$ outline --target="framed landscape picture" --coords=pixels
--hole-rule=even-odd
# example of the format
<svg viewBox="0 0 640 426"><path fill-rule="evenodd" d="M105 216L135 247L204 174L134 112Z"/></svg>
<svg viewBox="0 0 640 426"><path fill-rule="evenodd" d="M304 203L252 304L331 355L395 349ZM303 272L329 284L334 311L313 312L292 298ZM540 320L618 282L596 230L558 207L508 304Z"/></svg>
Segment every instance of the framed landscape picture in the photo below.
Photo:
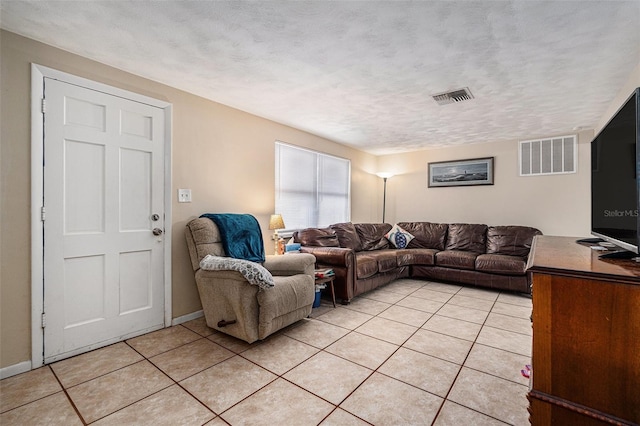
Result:
<svg viewBox="0 0 640 426"><path fill-rule="evenodd" d="M480 158L455 161L432 162L428 164L428 187L443 187L460 186L483 185L494 185L494 157L488 157L486 158Z"/></svg>

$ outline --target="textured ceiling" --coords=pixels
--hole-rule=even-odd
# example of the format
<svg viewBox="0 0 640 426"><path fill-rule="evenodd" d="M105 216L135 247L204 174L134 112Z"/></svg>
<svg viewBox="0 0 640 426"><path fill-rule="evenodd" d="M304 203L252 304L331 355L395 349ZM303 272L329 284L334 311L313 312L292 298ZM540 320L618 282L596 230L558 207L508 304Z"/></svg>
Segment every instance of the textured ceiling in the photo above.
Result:
<svg viewBox="0 0 640 426"><path fill-rule="evenodd" d="M0 1L0 27L188 92L376 154L382 154L461 144L521 139L571 133L575 127L594 128L640 59L640 1L342 1L161 1ZM468 86L476 99L438 107L431 95Z"/></svg>

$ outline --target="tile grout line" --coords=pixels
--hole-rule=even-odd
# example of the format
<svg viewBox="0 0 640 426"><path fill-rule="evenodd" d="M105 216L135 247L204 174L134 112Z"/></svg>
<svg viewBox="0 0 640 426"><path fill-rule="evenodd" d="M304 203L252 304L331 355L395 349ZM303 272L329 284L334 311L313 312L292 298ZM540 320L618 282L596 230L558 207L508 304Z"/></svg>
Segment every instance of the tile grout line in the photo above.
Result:
<svg viewBox="0 0 640 426"><path fill-rule="evenodd" d="M445 396L444 396L442 404L439 406L437 411L431 423L431 426L435 426L434 425L441 413L443 408L447 401L449 401L449 396L458 378L466 360L473 347L474 341L469 348L469 349L456 374L452 381L450 386ZM454 295L438 309L434 315L444 307L460 290L460 288ZM482 325L478 334L479 334L482 329ZM477 340L477 334L476 337Z"/></svg>
<svg viewBox="0 0 640 426"><path fill-rule="evenodd" d="M294 383L291 383L319 398L326 401L334 406L334 409L321 420L320 423L330 416L334 412L339 408L361 420L369 424L372 424L359 416L341 407L342 402L343 403L351 396L368 380L377 372L385 377L390 377L382 373L379 373L378 369L394 355L402 346L409 339L420 329L419 327L401 344L387 357L386 357L384 361L374 369L368 367L333 353L325 351L326 348L345 338L347 336L353 333L356 333L379 341L395 345L397 344L375 337L366 335L355 330L375 318L381 313L385 311L391 307L396 305L397 301L377 314L368 319L363 323L357 326L353 329L347 329L350 331L333 342L320 350L320 351L358 365L367 369L371 370L371 373L363 380L350 392L337 404L335 404L308 390ZM366 313L351 309L351 311L366 314ZM316 320L331 324L317 318ZM299 365L307 361L306 360L298 364ZM401 300L408 296L406 294ZM376 299L368 299L372 301ZM312 356L318 355L316 353ZM381 303L387 303L386 301ZM289 381L283 377L283 379ZM393 378L391 379L398 380ZM411 385L409 386L416 387ZM323 314L319 316L325 315ZM394 321L399 323L398 321ZM403 383L405 382L399 381ZM425 390L419 389L423 391Z"/></svg>
<svg viewBox="0 0 640 426"><path fill-rule="evenodd" d="M378 371L391 357L398 352L409 339L415 335L428 320L428 319L419 327L408 337L379 365L374 369L372 369L372 372L357 386L337 405L336 404L336 409L341 407L339 406L343 403L351 396L368 380L376 373L409 386L413 388L417 389L423 392L426 392L435 396L442 399L442 403L441 403L434 419L434 422L438 414L446 399L441 397L440 396L411 384L390 376ZM410 295L426 286L426 284L421 287L416 289L412 292L406 295L396 302L392 304L381 312L375 315L364 323L357 327L356 328L360 327L368 322L372 319L378 317L381 313L385 311L391 307L396 305L399 301L403 300ZM387 343L395 344L376 337L370 336L357 332L355 328L346 334L356 333ZM355 362L342 357L338 355L332 354L346 360L346 361L353 362L358 365L362 365ZM360 417L351 412L341 408L345 411L359 418ZM345 337L346 335L335 341L336 342L341 339ZM431 314L430 319L431 317L436 314ZM448 299L450 300L453 295ZM369 300L375 300L374 298ZM442 305L444 306L447 302ZM399 323L401 322L395 321ZM362 366L368 368L368 367Z"/></svg>
<svg viewBox="0 0 640 426"><path fill-rule="evenodd" d="M442 403L438 406L432 424L437 420L447 400L479 414L492 418L502 423L503 421L492 416L448 399L458 378L464 368L516 384L523 386L521 383L473 368L465 366L475 345L484 346L520 356L527 356L518 353L477 342L478 338L485 327L530 337L530 335L498 326L492 326L487 324L489 317L498 302L520 308L528 308L519 304L500 301L499 298L504 292L498 292L498 296L492 301L491 306L478 331L472 341L438 331L427 330L445 336L471 342L471 345L461 364L456 364L459 368L444 398L429 391L378 371L386 363L414 336L422 329L436 315L446 318L452 318L459 321L464 321L473 324L479 324L462 319L438 314L446 306L454 306L468 309L483 310L452 303L452 299L457 296L485 301L488 299L459 293L468 287L460 287L453 293L446 292L435 289L427 288L431 281L427 281L419 287L413 288L411 292L406 293L407 287L400 292L394 292L392 288L387 290L391 293L401 296L399 300L391 303L365 297L362 298L377 302L388 304L382 311L372 314L345 307L348 311L369 315L367 320L351 329L318 319L333 310L327 311L315 318L310 319L344 329L348 332L329 344L322 347L316 347L297 338L282 334L288 338L314 348L316 352L280 374L276 374L274 379L218 414L207 405L190 392L152 361L151 358L161 355L205 339L219 347L230 352L231 356L186 377L182 381L199 374L236 356L250 362L256 366L273 374L271 370L258 364L242 355L245 350L237 352L228 348L224 345L209 338L215 334L204 335L182 324L177 324L196 335L196 339L179 345L148 357L144 355L126 340L122 341L131 349L142 357L142 359L127 365L73 385L69 389L105 376L111 373L119 371L146 360L157 370L169 379L171 384L148 395L95 420L97 421L123 410L137 403L155 395L169 388L175 384L188 395L197 401L215 416L212 420L218 417L222 422L228 423L221 415L245 401L272 384L280 378L299 389L329 404L334 407L319 421L322 423L339 409L344 410L341 405L359 389L376 373L442 399ZM364 379L337 404L331 402L311 391L287 379L283 376L321 353L332 355L357 365L361 364L327 351L328 347L354 333L397 346L378 366L373 369L363 366L370 371ZM356 330L374 319L378 318L415 328L400 344L390 342L381 338L365 334ZM425 288L449 296L446 302L435 301L443 304L433 313L399 305L401 301L411 296L418 291ZM398 307L428 314L427 319L418 326L395 319L380 316L385 312L394 307ZM51 366L47 366L54 375L62 390L82 423L87 424L62 382ZM404 348L415 352L451 363L452 361L411 349ZM7 411L41 400L58 392L54 393L11 409ZM346 410L344 411L365 422L371 424L354 413ZM524 318L502 313L501 315L516 319L524 320ZM419 297L417 298L433 301L432 299Z"/></svg>
<svg viewBox="0 0 640 426"><path fill-rule="evenodd" d="M93 423L118 412L165 390L174 385L177 385L194 398L196 397L192 395L177 382L154 363L151 359L140 352L128 343L128 339L121 342L124 343L135 352L144 358L137 361L92 378L76 384L72 385L68 389L81 385L106 376L110 374L124 369L136 364L146 361L162 374L171 380L174 383L149 394L142 398L132 402L112 412L94 420ZM52 371L62 387L77 413L80 414L73 401L66 391L67 389L62 384L51 367ZM194 342L204 338L206 338L200 335L200 338L188 343L183 344L172 349L152 356L154 356L162 354ZM212 412L217 416L211 409L196 398L198 402L205 406L206 409ZM81 415L82 422L86 425L88 424ZM101 347L95 350L103 349Z"/></svg>
<svg viewBox="0 0 640 426"><path fill-rule="evenodd" d="M464 365L467 360L470 353L474 345L480 343L477 343L477 339L482 329L485 327L486 321L493 308L497 302L498 297L501 293L500 292L494 301L493 299L491 308L487 311L487 315L480 326L480 329L476 335L475 339L471 343L471 345L462 363L463 364L457 364L445 359L422 353L423 352L413 350L408 348L404 348L424 355L431 356L437 359L457 365L460 367L457 372L456 376L452 382L452 384L444 398L434 393L420 388L404 381L377 371L385 363L414 335L423 328L425 324L445 306L457 295L482 300L488 300L471 296L464 295L460 295L459 292L466 287L462 287L454 293L439 292L445 294L449 294L451 295L448 300L443 303L443 304L435 313L431 314L430 318L423 323L415 332L400 345L397 350L387 358L381 365L377 367L374 373L377 372L382 375L398 381L407 385L436 396L442 399L443 403L440 405L432 423L433 424L437 419L446 401L449 401L456 404L461 405L449 399L448 398L451 391L463 367L470 368ZM408 294L397 302L388 307L385 311L391 307L392 306L396 306L398 302L410 296L417 291L426 287L429 282L425 285ZM495 418L485 413L483 413L469 407L462 405L462 406L475 412L495 419L503 423L508 424L500 420ZM435 331L428 330L448 337L456 338L462 340L466 340L455 336L451 336L446 334ZM453 304L453 305L469 309L473 309L485 312L485 311L460 305ZM488 373L482 372L478 370L473 369L473 370L499 378L505 380L505 379ZM433 301L433 299L424 298L425 300L429 300ZM377 317L380 313L385 312L383 311L373 317ZM431 291L437 291L439 290L431 289ZM477 324L478 323L469 322L473 324ZM447 318L452 318L450 317L444 316ZM358 331L352 330L356 333ZM406 309L412 309L411 307ZM377 339L383 341L385 340L379 339ZM504 352L510 352L509 350ZM375 300L374 298L370 300ZM459 320L461 319L453 318ZM371 377L372 373L369 377Z"/></svg>
<svg viewBox="0 0 640 426"><path fill-rule="evenodd" d="M69 394L68 395L67 389L62 383L60 379L53 369L50 365L46 365L50 370L61 387L67 399L71 405L83 425L87 425L88 424L83 417L75 403Z"/></svg>
<svg viewBox="0 0 640 426"><path fill-rule="evenodd" d="M132 349L138 353L155 368L171 380L173 384L159 390L143 398L126 406L130 406L160 392L167 389L175 384L179 387L203 406L209 411L214 414L214 418L209 420L210 421L220 416L198 398L181 385L181 384L166 373L149 358L139 352L134 348L129 345ZM203 339L211 341L204 336L202 336L198 333L197 333L201 338L185 344L179 346L173 349L166 351L160 353L152 356L156 356L187 345L196 341ZM211 366L188 377L191 377L204 371L213 366ZM110 415L122 410L122 409L127 408L123 407L113 413L109 414ZM216 344L216 342L210 342ZM220 364L217 363L213 365ZM129 343L125 341L125 343ZM186 380L188 378L182 380Z"/></svg>
<svg viewBox="0 0 640 426"><path fill-rule="evenodd" d="M165 390L174 385L178 386L197 401L209 411L214 414L214 418L209 420L209 421L214 419L220 416L216 413L209 407L193 395L185 388L180 384L180 382L174 379L167 373L158 366L150 359L145 357L146 360L151 364L158 370L173 382L173 384L145 397L141 401L164 390ZM193 375L198 374L206 370L204 369ZM176 349L186 345L182 345L174 349ZM202 339L206 339L206 337L202 337ZM217 363L213 365L220 364ZM166 351L165 353L170 351ZM211 368L211 366L207 368ZM192 375L188 377L192 377ZM186 380L188 378L182 380ZM140 401L136 401L136 403L138 402ZM214 343L216 342L211 342ZM221 361L222 362L225 360ZM132 405L134 404L129 404Z"/></svg>
<svg viewBox="0 0 640 426"><path fill-rule="evenodd" d="M463 368L470 368L465 366L465 362L466 363L470 354L473 349L474 345L477 344L477 340L484 327L485 327L486 321L497 300L497 298L493 301L491 309L488 312L486 317L482 324L480 329L468 351L466 356L459 369L453 381L451 386L448 391L445 397L444 401L449 401L464 407L473 411L507 424L509 424L486 413L483 413L465 405L449 399L449 396L454 387L456 382L461 374ZM436 420L441 411L444 404L444 402L435 417L433 422L431 426L434 426ZM497 295L499 296L502 292Z"/></svg>
<svg viewBox="0 0 640 426"><path fill-rule="evenodd" d="M486 312L487 314L484 319L482 324L480 324L480 329L476 335L473 341L471 341L471 345L464 359L461 364L452 363L454 364L459 366L456 376L452 382L452 384L444 398L429 391L420 388L404 381L387 375L378 371L380 367L386 363L406 342L420 330L421 330L424 325L445 306L457 295L475 299L480 300L489 301L485 299L472 296L464 295L460 295L459 292L467 287L462 287L454 293L442 292L441 293L450 295L449 299L445 302L443 304L435 313L430 313L430 318L428 319L419 327L402 343L387 358L377 367L352 391L338 404L337 404L332 412L339 408L341 404L357 391L374 373L377 373L395 380L424 392L426 392L436 396L437 397L442 399L442 403L439 408L433 421L435 422L443 407L446 401L460 405L475 412L480 414L494 419L503 423L508 424L490 415L460 404L448 399L448 397L458 377L461 372L463 367L504 380L509 380L489 373L483 372L479 370L473 369L464 365L467 360L470 353L474 345L481 343L477 343L477 339L481 331L485 326L490 327L486 323L488 317L495 305L498 301L499 295L503 293L500 292L495 299L491 301L491 306L488 311L481 310L460 305L453 304L451 305L458 306L464 308L478 310L482 312ZM412 292L408 294L404 294L403 297L393 304L389 304L389 306L382 311L374 315L362 324L351 330L345 335L333 342L332 344L342 339L348 335L352 333L356 333L387 343L396 344L379 338L377 337L366 335L355 330L375 318L390 308L394 306L401 306L396 304L410 296L417 291L426 287L429 282L428 282L420 288L417 288ZM436 333L449 337L457 338L461 340L469 341L465 339L461 339L458 337L445 334L434 331ZM316 396L324 400L325 399L316 394L293 383L293 384L306 391L311 393ZM411 324L402 323L402 322L391 319L380 317L381 318L396 322L400 324L409 325ZM332 355L337 356L345 360L350 362L354 362L354 361L344 358L339 355L331 354L330 352L326 352ZM444 358L434 357L443 361L451 363L451 361L443 359ZM349 309L352 311L366 314L366 312L362 312L354 309ZM318 317L313 319L327 323L319 319L324 313ZM378 302L382 301L370 298L366 298ZM420 353L424 355L430 356L432 355L424 354L419 351L413 351ZM368 369L368 367L367 367L357 363L354 364L360 365ZM516 384L521 384L510 380L509 381ZM298 364L298 365L303 364L306 360ZM452 318L462 321L465 321L456 318ZM472 324L476 324L478 323L469 322ZM507 352L512 353L514 352L508 351L504 351ZM324 351L325 347L320 350ZM410 350L408 347L404 349ZM393 292L392 289L388 291ZM424 298L427 300L431 300L433 299L428 299ZM328 323L329 324L335 325L336 324ZM437 291L436 289L431 291ZM406 309L412 309L411 307ZM504 331L510 331L509 329ZM389 303L387 302L382 302L383 303ZM501 350L503 349L495 348ZM350 411L349 413L353 415Z"/></svg>
<svg viewBox="0 0 640 426"><path fill-rule="evenodd" d="M20 404L0 412L0 415L3 415L19 408L24 407L35 402L42 401L42 400L65 390L57 378L54 373L54 376L60 385L62 389L56 391L40 397ZM47 368L51 369L48 364L43 365L34 370L27 371L1 380L9 379L13 377L18 377L24 374L27 374L38 369L43 368Z"/></svg>
<svg viewBox="0 0 640 426"><path fill-rule="evenodd" d="M250 359L242 356L242 352L246 352L246 350L234 355L239 357L276 376L275 378L253 392L217 414L221 419L228 423L222 416L222 415L241 403L277 381L279 378L299 388L312 395L321 399L334 406L334 409L328 414L330 415L337 407L336 405L316 394L290 381L283 376L295 368L296 368L313 357L320 353L323 349L315 347L292 337L283 334L283 336L312 347L319 350L309 357L290 368L281 374L278 374ZM260 344L265 343L262 340ZM214 366L212 366L207 368L208 369ZM220 362L227 361L225 360Z"/></svg>
<svg viewBox="0 0 640 426"><path fill-rule="evenodd" d="M210 335L202 338L233 353L231 357L227 358L193 374L181 380L182 381L186 380L191 377L193 377L236 356L241 358L272 374L276 375L277 377L258 389L219 413L215 411L197 397L194 395L179 382L173 379L163 372L166 375L177 385L196 400L208 410L214 414L214 419L218 418L228 424L230 424L221 416L223 414L260 391L276 381L281 376L279 376L270 370L243 356L242 353L247 351L250 348L237 352L231 350L218 343L206 338L214 334L214 332ZM259 341L258 345L262 345L265 341ZM170 351L166 351L161 353L166 353ZM148 362L152 362L150 358ZM179 346L180 347L184 346L187 344ZM153 365L160 369L155 364Z"/></svg>
<svg viewBox="0 0 640 426"><path fill-rule="evenodd" d="M450 294L449 298L435 313L431 314L429 319L425 320L425 322L412 333L403 343L399 345L397 349L390 355L364 380L348 395L338 404L337 408L347 399L354 393L375 373L377 373L394 380L419 390L430 394L442 399L442 403L440 404L432 422L432 426L434 424L442 410L447 400L453 403L457 403L453 401L448 399L448 397L463 367L472 349L474 344L476 344L477 338L485 324L489 314L495 305L497 298L492 302L492 305L488 312L486 317L481 326L464 359L461 364L452 363L458 366L459 366L458 372L452 382L452 384L444 398L434 393L420 388L404 381L391 376L385 374L378 371L380 367L386 363L390 358L402 348L404 344L420 330L421 330L424 325L443 307L448 304L455 295L458 295L459 291L465 287L462 287L454 293L450 293L442 292L440 293L446 294ZM397 306L397 303L419 290L424 288L429 282L425 285L408 294L406 294L403 298L392 304L387 308L381 312L375 315L364 323L358 327L362 326L364 324L374 318L379 316L383 312L393 306ZM492 418L506 424L506 423L489 415L485 413L482 413L469 407L462 405L462 406L475 412ZM434 357L434 358L451 363L451 361L443 359L438 357ZM368 336L384 342L391 343L379 338ZM413 351L428 356L433 356L431 355L425 354L419 351ZM354 330L351 330L349 334L352 332L358 333L355 328ZM454 337L456 336L451 336L441 333L437 333L450 337ZM352 415L354 413L348 412ZM431 300L430 298L425 300ZM485 300L484 298L479 300ZM462 306L460 306L466 308L468 307ZM412 350L408 348L404 349ZM346 360L352 362L354 361L348 360ZM465 339L459 339L462 340L467 340ZM394 321L399 323L399 321Z"/></svg>

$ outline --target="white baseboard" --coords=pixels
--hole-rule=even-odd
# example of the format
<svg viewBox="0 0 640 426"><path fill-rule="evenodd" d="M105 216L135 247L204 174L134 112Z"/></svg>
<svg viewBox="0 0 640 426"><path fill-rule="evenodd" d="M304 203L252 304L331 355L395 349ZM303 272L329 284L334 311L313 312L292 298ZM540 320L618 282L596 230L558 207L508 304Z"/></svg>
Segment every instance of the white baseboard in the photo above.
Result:
<svg viewBox="0 0 640 426"><path fill-rule="evenodd" d="M9 377L29 371L32 369L32 363L29 359L29 361L20 362L20 363L9 366L8 367L0 368L0 379L8 378Z"/></svg>
<svg viewBox="0 0 640 426"><path fill-rule="evenodd" d="M172 319L172 326L178 325L201 317L204 315L203 310L200 310L177 318Z"/></svg>
<svg viewBox="0 0 640 426"><path fill-rule="evenodd" d="M6 367L0 369L0 380L6 378L30 371L32 368L32 363L29 359L29 361L25 361ZM201 310L176 318L172 319L172 326L178 325L201 317L204 315L203 310Z"/></svg>
<svg viewBox="0 0 640 426"><path fill-rule="evenodd" d="M0 380L6 378L30 371L32 368L32 363L29 359L29 361L25 361L6 367L0 369ZM181 324L201 317L204 315L203 310L201 310L176 318L171 321L173 326Z"/></svg>

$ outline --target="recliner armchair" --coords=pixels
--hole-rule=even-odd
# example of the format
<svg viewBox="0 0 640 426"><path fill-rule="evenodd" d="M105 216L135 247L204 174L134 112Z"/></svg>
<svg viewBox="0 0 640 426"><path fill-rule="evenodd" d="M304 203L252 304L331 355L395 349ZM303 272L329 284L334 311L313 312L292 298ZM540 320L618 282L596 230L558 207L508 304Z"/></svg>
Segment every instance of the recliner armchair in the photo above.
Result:
<svg viewBox="0 0 640 426"><path fill-rule="evenodd" d="M186 238L192 265L207 325L212 328L250 343L263 339L275 332L309 315L315 298L314 272L315 258L312 254L296 254L276 256L267 256L263 266L273 275L274 287L263 289L249 283L241 273L233 270L205 270L200 267L200 263L207 255L218 256L226 256L220 232L216 224L210 219L202 217L190 221L186 226Z"/></svg>

